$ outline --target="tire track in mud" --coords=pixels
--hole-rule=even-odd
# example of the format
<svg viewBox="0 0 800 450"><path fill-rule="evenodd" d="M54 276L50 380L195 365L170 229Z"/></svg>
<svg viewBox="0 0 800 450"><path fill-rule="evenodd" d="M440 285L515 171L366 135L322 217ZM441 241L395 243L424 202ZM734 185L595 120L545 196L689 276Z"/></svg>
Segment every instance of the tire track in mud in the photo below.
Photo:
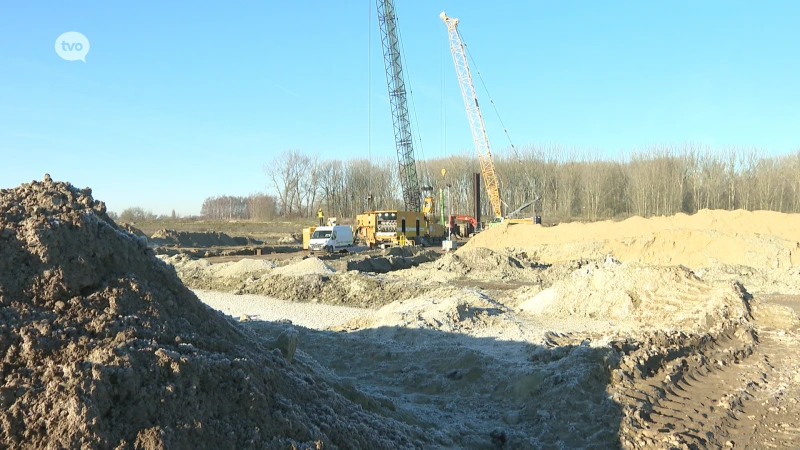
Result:
<svg viewBox="0 0 800 450"><path fill-rule="evenodd" d="M742 404L741 425L730 430L731 441L738 444L736 448L759 448L792 449L800 448L800 374L800 347L798 343L800 336L794 332L764 330L759 333L759 347L770 370L767 374L764 388Z"/></svg>
<svg viewBox="0 0 800 450"><path fill-rule="evenodd" d="M654 336L650 347L624 348L617 379L610 389L615 399L623 406L624 418L620 427L620 441L623 448L637 449L764 448L789 449L800 448L800 339L797 332L772 329L759 322L757 315L753 323L732 324L716 337L708 335L690 336L674 335Z"/></svg>

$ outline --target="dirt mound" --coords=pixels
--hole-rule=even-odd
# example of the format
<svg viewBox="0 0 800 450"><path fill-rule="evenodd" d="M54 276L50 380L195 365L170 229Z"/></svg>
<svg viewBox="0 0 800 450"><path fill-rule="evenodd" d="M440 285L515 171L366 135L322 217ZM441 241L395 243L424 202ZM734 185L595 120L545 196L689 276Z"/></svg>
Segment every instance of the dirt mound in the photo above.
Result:
<svg viewBox="0 0 800 450"><path fill-rule="evenodd" d="M536 276L531 263L522 261L511 255L505 250L497 251L486 248L478 247L456 252L448 253L432 262L421 264L418 268L405 272L402 277L422 280L431 279L431 273L437 273L434 278L444 280L462 278L477 278L487 280L526 280Z"/></svg>
<svg viewBox="0 0 800 450"><path fill-rule="evenodd" d="M144 232L133 225L129 223L121 222L123 223L118 223L118 226L126 231L139 237L143 237L146 238L148 237Z"/></svg>
<svg viewBox="0 0 800 450"><path fill-rule="evenodd" d="M742 265L772 269L785 268L800 264L800 215L769 212L703 210L691 216L683 214L647 219L635 217L620 222L608 221L588 224L571 223L550 227L535 225L501 225L480 233L456 253L480 246L496 250L506 248L523 248L538 257L541 262L550 263L581 258L601 258L609 254L621 260L660 265L682 265L695 269L716 264Z"/></svg>
<svg viewBox="0 0 800 450"><path fill-rule="evenodd" d="M275 269L274 273L281 275L288 276L323 275L328 275L334 273L335 271L323 261L316 257L309 257L298 262L286 265Z"/></svg>
<svg viewBox="0 0 800 450"><path fill-rule="evenodd" d="M745 298L749 295L737 283L710 284L698 279L690 270L680 267L641 266L635 263L620 264L610 261L604 265L588 264L575 271L567 278L560 280L519 305L519 309L530 314L558 317L579 317L625 323L634 323L641 327L656 329L677 329L685 331L706 332L732 320L743 321L749 316L749 305Z"/></svg>
<svg viewBox="0 0 800 450"><path fill-rule="evenodd" d="M384 273L415 267L423 263L430 262L438 259L440 255L434 251L426 250L422 251L418 250L414 251L399 247L393 247L383 252L381 256L375 255L358 256L346 261L346 270L355 270L363 272Z"/></svg>
<svg viewBox="0 0 800 450"><path fill-rule="evenodd" d="M278 244L298 244L302 243L301 239L297 236L292 234L288 234L286 235L281 237L277 240Z"/></svg>
<svg viewBox="0 0 800 450"><path fill-rule="evenodd" d="M289 448L293 446L316 448L393 448L421 446L426 439L416 428L369 413L332 391L317 374L296 369L278 352L221 314L205 306L181 284L171 267L158 260L144 242L118 227L106 214L104 203L92 200L91 191L46 179L0 192L0 372L0 446L19 448Z"/></svg>
<svg viewBox="0 0 800 450"><path fill-rule="evenodd" d="M277 267L273 262L266 260L242 259L242 260L235 262L222 263L211 265L211 271L222 277L238 277L244 275L263 273Z"/></svg>
<svg viewBox="0 0 800 450"><path fill-rule="evenodd" d="M163 229L154 233L151 237L151 241L156 245L173 246L200 248L222 246L243 246L260 243L249 238L243 237L232 237L224 233L218 232L191 232Z"/></svg>

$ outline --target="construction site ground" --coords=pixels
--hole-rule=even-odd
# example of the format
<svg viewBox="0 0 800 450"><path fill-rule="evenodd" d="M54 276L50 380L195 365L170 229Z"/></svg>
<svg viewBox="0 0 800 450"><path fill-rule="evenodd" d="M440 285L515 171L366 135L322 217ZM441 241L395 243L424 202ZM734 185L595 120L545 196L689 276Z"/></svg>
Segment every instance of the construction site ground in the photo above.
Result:
<svg viewBox="0 0 800 450"><path fill-rule="evenodd" d="M701 211L695 215L544 227L533 225L500 226L479 234L453 253L429 248L398 248L322 258L295 252L257 257L203 258L181 253L156 255L152 243L110 220L89 190L47 180L0 192L0 405L0 448L274 448L359 449L718 448L800 448L800 291L800 219L796 216L762 212Z"/></svg>
<svg viewBox="0 0 800 450"><path fill-rule="evenodd" d="M332 375L390 404L425 424L447 424L451 432L442 445L458 448L607 448L793 448L800 444L798 324L796 237L791 229L766 231L740 217L759 213L704 211L683 224L652 225L662 219L584 225L576 240L557 234L559 229L516 224L484 233L450 255L438 249L397 249L328 258L298 253L262 256L275 267L234 275L216 276L212 266L196 260L172 261L187 286L196 287L199 298L268 336L281 331L275 322L300 329L299 354L325 366ZM352 267L354 260L389 260L391 269L380 274ZM429 259L411 268L397 262L422 253ZM208 261L243 269L250 262L228 258ZM677 237L694 236L697 246L688 240L677 246ZM559 244L541 245L538 238Z"/></svg>

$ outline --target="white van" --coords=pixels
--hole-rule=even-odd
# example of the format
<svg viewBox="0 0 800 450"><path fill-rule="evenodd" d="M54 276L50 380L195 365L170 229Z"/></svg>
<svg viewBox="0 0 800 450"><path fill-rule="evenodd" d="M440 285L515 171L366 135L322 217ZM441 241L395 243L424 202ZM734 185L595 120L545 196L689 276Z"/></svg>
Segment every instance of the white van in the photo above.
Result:
<svg viewBox="0 0 800 450"><path fill-rule="evenodd" d="M326 252L330 253L344 249L353 245L354 241L352 230L350 226L337 225L332 226L322 226L316 228L310 238L308 247L310 252Z"/></svg>

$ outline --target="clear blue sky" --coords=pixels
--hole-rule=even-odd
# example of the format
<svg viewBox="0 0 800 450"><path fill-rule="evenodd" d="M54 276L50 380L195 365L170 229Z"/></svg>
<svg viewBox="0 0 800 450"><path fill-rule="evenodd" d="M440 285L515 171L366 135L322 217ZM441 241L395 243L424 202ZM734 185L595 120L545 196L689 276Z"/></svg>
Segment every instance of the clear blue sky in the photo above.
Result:
<svg viewBox="0 0 800 450"><path fill-rule="evenodd" d="M0 1L0 188L10 188L50 173L55 179L89 187L115 211L138 205L159 213L196 214L205 197L224 194L243 195L268 189L263 166L282 151L292 149L337 158L395 156L374 0L284 2L268 1L213 2L28 2ZM443 10L460 20L460 29L515 144L591 149L611 158L654 144L680 144L688 141L713 147L755 147L770 155L786 154L800 148L800 26L800 1L512 1L396 0L409 84L413 91L423 147L418 159L472 151L471 138L446 41L446 28L437 15ZM55 51L56 37L69 30L83 33L92 45L85 62L61 60ZM509 145L492 109L484 108L490 140L497 150ZM483 105L488 107L485 90L478 90Z"/></svg>

